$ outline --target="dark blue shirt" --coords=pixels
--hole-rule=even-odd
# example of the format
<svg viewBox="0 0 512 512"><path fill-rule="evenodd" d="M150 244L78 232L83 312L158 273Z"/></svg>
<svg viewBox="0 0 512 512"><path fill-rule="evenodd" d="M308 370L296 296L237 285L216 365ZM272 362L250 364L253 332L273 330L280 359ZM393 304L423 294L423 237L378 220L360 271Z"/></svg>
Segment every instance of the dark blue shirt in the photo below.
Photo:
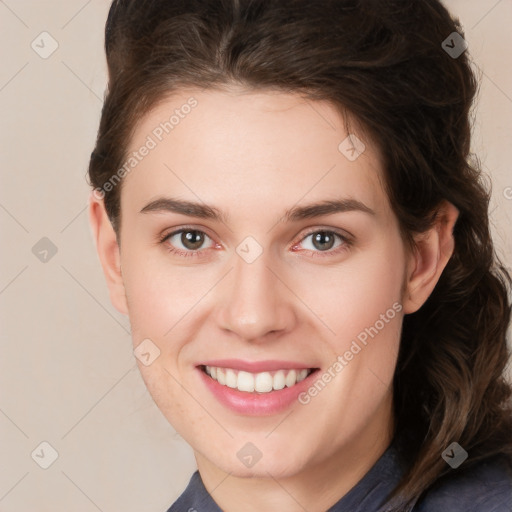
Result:
<svg viewBox="0 0 512 512"><path fill-rule="evenodd" d="M512 472L504 459L498 456L465 469L463 464L442 478L417 502L412 510L416 512L512 512ZM401 461L395 443L392 443L361 480L331 508L326 512L386 512L394 508L386 501L404 473L404 465ZM192 476L187 488L167 512L223 512L205 488L197 470Z"/></svg>

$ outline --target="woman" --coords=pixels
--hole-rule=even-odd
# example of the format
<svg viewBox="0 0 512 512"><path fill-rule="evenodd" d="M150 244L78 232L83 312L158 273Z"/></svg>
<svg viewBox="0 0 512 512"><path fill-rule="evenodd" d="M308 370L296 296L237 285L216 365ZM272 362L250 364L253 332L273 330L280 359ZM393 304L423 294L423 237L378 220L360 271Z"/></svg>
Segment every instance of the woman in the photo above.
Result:
<svg viewBox="0 0 512 512"><path fill-rule="evenodd" d="M89 171L91 186L90 221L114 306L130 318L135 353L144 381L161 412L194 450L198 470L171 511L429 511L512 511L512 439L511 388L504 375L508 357L506 331L510 319L509 276L496 257L489 232L488 194L480 182L478 166L470 158L470 109L477 87L460 27L437 0L410 1L202 0L116 0L112 4L105 29L109 84Z"/></svg>

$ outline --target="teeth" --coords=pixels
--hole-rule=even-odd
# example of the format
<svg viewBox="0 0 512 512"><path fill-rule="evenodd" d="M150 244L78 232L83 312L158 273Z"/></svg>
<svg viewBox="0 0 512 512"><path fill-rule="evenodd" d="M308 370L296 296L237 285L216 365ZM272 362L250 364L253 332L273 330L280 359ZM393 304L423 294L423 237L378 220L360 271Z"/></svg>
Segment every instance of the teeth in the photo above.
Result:
<svg viewBox="0 0 512 512"><path fill-rule="evenodd" d="M238 374L237 388L241 391L252 392L255 390L255 380L252 374L241 370Z"/></svg>
<svg viewBox="0 0 512 512"><path fill-rule="evenodd" d="M297 374L297 382L299 382L305 379L308 375L308 370L306 369L301 369Z"/></svg>
<svg viewBox="0 0 512 512"><path fill-rule="evenodd" d="M273 378L273 389L275 390L279 390L284 388L285 386L285 372L282 370L278 370L280 371L277 371Z"/></svg>
<svg viewBox="0 0 512 512"><path fill-rule="evenodd" d="M256 391L265 393L272 391L273 387L273 378L270 373L266 372L258 373L254 379L254 387Z"/></svg>
<svg viewBox="0 0 512 512"><path fill-rule="evenodd" d="M297 381L297 374L295 370L290 370L286 376L285 381L285 385L288 387L290 387L294 385Z"/></svg>
<svg viewBox="0 0 512 512"><path fill-rule="evenodd" d="M220 384L225 385L226 385L226 377L224 369L218 368L217 369L217 374L216 379Z"/></svg>
<svg viewBox="0 0 512 512"><path fill-rule="evenodd" d="M225 373L226 377L225 381L226 385L227 386L231 388L236 388L237 386L237 376L235 372L231 369L226 369Z"/></svg>
<svg viewBox="0 0 512 512"><path fill-rule="evenodd" d="M208 375L221 384L240 391L251 392L267 393L273 390L280 390L286 387L291 387L303 380L309 375L310 370L306 369L296 370L279 370L275 372L263 372L255 374L244 371L233 370L235 369L206 366L205 370Z"/></svg>

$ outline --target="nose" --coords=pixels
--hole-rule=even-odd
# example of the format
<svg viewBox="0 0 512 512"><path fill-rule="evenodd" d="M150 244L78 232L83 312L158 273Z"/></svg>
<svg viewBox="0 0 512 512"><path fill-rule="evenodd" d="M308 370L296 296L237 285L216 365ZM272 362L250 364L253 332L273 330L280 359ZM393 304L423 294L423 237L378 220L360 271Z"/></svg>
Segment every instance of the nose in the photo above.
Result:
<svg viewBox="0 0 512 512"><path fill-rule="evenodd" d="M273 267L272 269L265 252L261 256L251 263L245 261L237 255L234 255L234 268L229 277L223 285L219 295L218 325L223 329L236 334L242 339L255 343L261 343L293 329L296 319L293 303L293 295L283 282L285 281Z"/></svg>

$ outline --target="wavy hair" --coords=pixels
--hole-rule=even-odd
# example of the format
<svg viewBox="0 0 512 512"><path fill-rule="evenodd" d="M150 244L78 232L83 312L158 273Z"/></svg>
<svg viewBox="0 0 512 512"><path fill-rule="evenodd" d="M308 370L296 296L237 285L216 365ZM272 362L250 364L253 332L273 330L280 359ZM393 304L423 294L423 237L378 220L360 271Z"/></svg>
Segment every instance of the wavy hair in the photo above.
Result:
<svg viewBox="0 0 512 512"><path fill-rule="evenodd" d="M146 0L113 0L104 34L109 78L96 144L89 165L90 185L100 189L123 164L130 139L139 120L172 92L188 87L222 90L235 83L254 90L276 90L303 95L307 99L329 101L346 118L355 120L381 152L386 189L406 242L413 244L413 235L431 228L440 202L447 199L461 212L454 230L455 250L432 295L416 313L404 316L400 351L394 378L394 411L407 471L393 495L401 500L394 510L409 510L418 499L450 470L440 455L455 440L471 454L463 467L468 467L480 460L500 454L512 460L512 435L511 388L505 373L510 355L505 336L510 319L510 277L495 253L489 227L489 189L484 183L480 166L470 153L473 102L479 87L467 51L456 57L447 53L441 43L456 32L464 36L461 26L438 0ZM121 183L103 194L106 209L119 240Z"/></svg>

